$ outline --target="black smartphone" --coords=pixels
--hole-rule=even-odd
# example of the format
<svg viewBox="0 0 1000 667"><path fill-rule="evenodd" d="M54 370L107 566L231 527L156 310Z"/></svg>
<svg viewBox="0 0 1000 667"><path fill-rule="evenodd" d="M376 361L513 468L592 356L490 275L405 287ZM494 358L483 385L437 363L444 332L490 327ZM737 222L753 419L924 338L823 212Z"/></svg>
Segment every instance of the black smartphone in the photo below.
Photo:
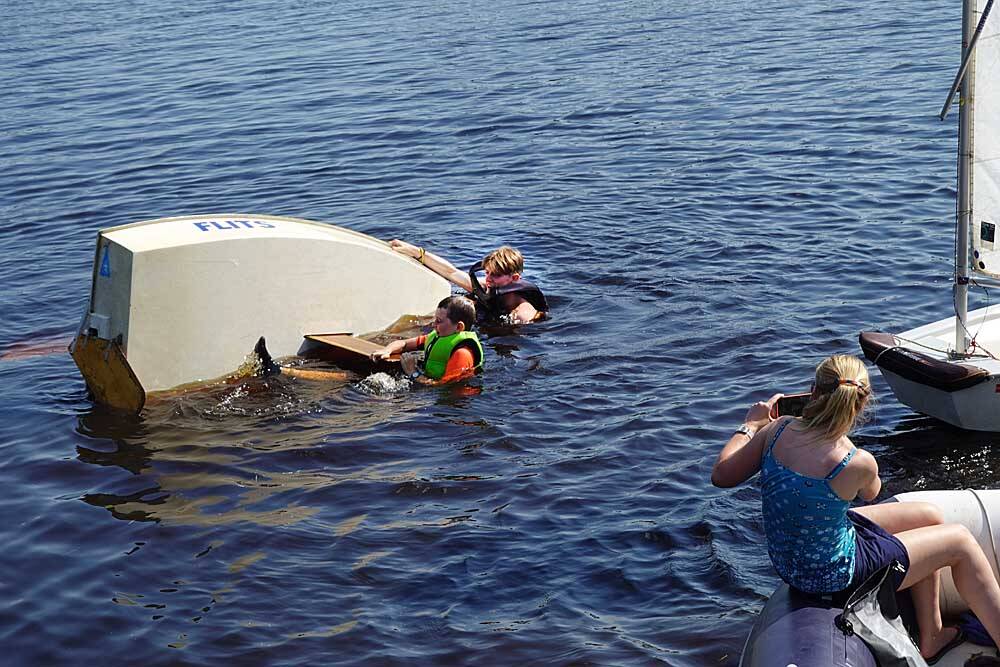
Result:
<svg viewBox="0 0 1000 667"><path fill-rule="evenodd" d="M811 397L811 393L807 392L805 393L787 394L778 399L772 407L771 415L773 419L781 416L792 416L797 417L801 416L805 407L809 402Z"/></svg>

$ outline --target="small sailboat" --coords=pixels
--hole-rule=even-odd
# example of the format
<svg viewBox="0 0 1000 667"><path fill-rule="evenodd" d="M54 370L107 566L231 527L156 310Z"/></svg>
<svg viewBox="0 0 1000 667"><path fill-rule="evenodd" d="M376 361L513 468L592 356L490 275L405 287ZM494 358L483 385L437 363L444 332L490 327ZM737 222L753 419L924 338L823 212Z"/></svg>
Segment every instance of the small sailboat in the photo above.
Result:
<svg viewBox="0 0 1000 667"><path fill-rule="evenodd" d="M959 164L958 169L954 315L901 333L862 332L858 340L866 357L877 365L898 399L916 411L968 430L1000 431L1000 307L987 307L968 312L969 286L1000 287L1000 136L1000 16L991 16L993 0L965 0L963 14L963 56L955 82L940 115L944 119L957 89L961 89L958 141Z"/></svg>
<svg viewBox="0 0 1000 667"><path fill-rule="evenodd" d="M277 357L297 354L303 347L332 334L358 334L382 330L402 316L431 314L440 300L450 294L450 285L418 262L393 251L385 242L338 226L289 217L221 214L164 218L103 229L98 233L89 299L78 332L70 350L96 402L132 412L141 411L147 393L218 378L237 370L260 336L266 335L270 352Z"/></svg>

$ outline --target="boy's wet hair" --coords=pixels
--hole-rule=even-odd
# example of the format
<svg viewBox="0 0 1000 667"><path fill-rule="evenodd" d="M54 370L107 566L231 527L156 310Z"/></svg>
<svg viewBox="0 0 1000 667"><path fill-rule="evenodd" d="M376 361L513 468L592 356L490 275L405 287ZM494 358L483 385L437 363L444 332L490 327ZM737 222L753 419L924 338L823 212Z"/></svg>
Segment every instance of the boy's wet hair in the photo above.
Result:
<svg viewBox="0 0 1000 667"><path fill-rule="evenodd" d="M492 274L501 275L510 275L523 273L524 265L524 260L522 254L516 249L509 246L503 246L486 255L482 261L483 269Z"/></svg>
<svg viewBox="0 0 1000 667"><path fill-rule="evenodd" d="M459 295L454 295L446 298L439 302L437 308L446 310L446 316L453 324L464 323L466 330L470 330L476 321L476 312L474 303L466 297Z"/></svg>

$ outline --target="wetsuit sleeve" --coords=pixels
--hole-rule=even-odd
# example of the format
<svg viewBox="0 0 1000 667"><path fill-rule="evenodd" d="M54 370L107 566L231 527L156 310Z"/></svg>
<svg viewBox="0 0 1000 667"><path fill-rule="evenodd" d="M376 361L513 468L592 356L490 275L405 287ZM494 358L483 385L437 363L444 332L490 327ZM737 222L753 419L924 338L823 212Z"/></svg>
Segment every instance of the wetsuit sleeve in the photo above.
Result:
<svg viewBox="0 0 1000 667"><path fill-rule="evenodd" d="M420 335L415 338L416 349L419 350L424 347L426 341L427 335Z"/></svg>
<svg viewBox="0 0 1000 667"><path fill-rule="evenodd" d="M452 351L445 369L444 375L440 378L439 382L444 383L450 382L472 376L474 374L475 366L474 356L472 352L468 347L462 346Z"/></svg>

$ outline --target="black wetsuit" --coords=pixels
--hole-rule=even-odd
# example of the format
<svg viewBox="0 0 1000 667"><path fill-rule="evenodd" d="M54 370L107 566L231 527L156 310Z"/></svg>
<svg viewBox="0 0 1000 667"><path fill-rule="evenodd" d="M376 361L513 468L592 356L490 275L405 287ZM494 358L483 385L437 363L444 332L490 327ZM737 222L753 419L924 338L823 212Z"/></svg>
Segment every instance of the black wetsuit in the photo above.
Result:
<svg viewBox="0 0 1000 667"><path fill-rule="evenodd" d="M500 322L512 312L520 303L521 299L528 301L540 313L547 313L549 309L545 296L537 286L527 280L519 280L513 281L501 287L492 287L488 290L484 289L478 279L476 273L483 268L481 262L477 262L468 271L472 287L471 297L476 305L477 319L481 322Z"/></svg>
<svg viewBox="0 0 1000 667"><path fill-rule="evenodd" d="M493 321L499 321L510 314L519 304L521 299L527 301L540 313L548 312L548 305L545 297L541 290L534 284L524 280L518 280L501 287L494 287L484 292L485 296L475 293L471 294L476 304L477 316L480 320Z"/></svg>

